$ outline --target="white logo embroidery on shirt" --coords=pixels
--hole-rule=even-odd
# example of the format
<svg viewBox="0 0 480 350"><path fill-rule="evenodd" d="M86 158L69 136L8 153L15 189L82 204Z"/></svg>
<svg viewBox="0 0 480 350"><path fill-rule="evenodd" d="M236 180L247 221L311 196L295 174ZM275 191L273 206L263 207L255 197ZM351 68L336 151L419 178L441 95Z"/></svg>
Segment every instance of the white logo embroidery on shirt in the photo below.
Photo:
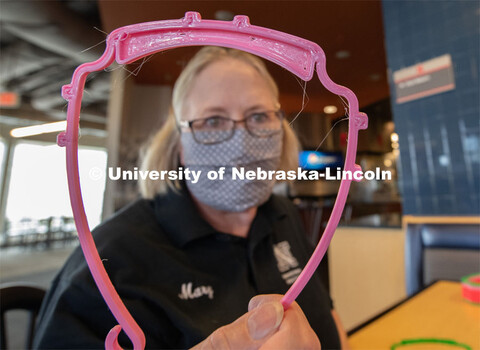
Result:
<svg viewBox="0 0 480 350"><path fill-rule="evenodd" d="M300 274L302 269L298 268L299 264L297 260L292 254L290 245L287 241L283 241L274 245L273 248L274 254L277 261L277 266L279 270L282 274L282 277L288 285L291 285L297 278Z"/></svg>
<svg viewBox="0 0 480 350"><path fill-rule="evenodd" d="M201 297L205 295L208 296L209 299L213 299L214 291L212 287L210 286L200 286L193 289L193 284L194 283L191 282L187 283L183 283L181 287L181 293L178 295L180 299L185 300L191 299L195 299Z"/></svg>

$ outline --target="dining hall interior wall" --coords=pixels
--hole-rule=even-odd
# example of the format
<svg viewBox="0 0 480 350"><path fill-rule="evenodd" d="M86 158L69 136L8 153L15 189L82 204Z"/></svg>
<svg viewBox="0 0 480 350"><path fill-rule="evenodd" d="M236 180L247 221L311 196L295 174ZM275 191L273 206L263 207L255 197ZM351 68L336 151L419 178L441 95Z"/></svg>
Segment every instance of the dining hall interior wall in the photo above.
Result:
<svg viewBox="0 0 480 350"><path fill-rule="evenodd" d="M132 171L139 166L141 150L147 146L157 130L163 125L169 111L172 87L163 85L146 85L136 83L130 73L124 69L117 69L112 72L112 87L108 106L107 127L108 136L106 144L108 153L108 167ZM104 220L139 196L139 191L137 181L129 180L116 181L111 179L107 176L102 216Z"/></svg>
<svg viewBox="0 0 480 350"><path fill-rule="evenodd" d="M382 0L387 58L389 70L392 108L396 131L399 135L400 155L400 179L402 191L404 214L427 215L478 215L480 211L479 185L480 171L479 62L479 35L480 5L478 1L394 1ZM401 69L445 54L451 54L456 89L400 104L396 103L392 73Z"/></svg>

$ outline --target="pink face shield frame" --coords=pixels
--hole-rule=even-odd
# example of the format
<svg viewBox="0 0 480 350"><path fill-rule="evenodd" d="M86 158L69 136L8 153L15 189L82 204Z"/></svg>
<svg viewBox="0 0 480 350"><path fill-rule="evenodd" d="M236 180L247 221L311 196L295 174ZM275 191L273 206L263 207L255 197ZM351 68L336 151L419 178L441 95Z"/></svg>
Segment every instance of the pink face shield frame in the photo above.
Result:
<svg viewBox="0 0 480 350"><path fill-rule="evenodd" d="M58 145L66 148L67 175L71 204L81 246L92 275L103 297L118 323L107 335L105 345L107 349L121 349L117 341L118 335L123 328L136 349L145 349L145 335L124 305L107 275L95 245L87 220L83 203L79 179L78 158L78 137L80 112L84 86L88 74L105 69L115 61L120 64L127 64L149 55L166 50L186 46L221 46L242 50L264 58L281 66L305 81L311 81L315 67L320 81L329 91L345 98L348 103L349 127L347 148L344 169L352 172L361 170L360 166L355 164L357 145L358 131L367 128L368 120L366 114L359 112L357 96L350 90L333 82L326 73L326 60L324 52L317 44L295 36L266 28L250 25L248 16L236 16L231 22L211 20L202 20L200 14L195 12L187 12L183 19L148 22L122 27L113 31L107 38L105 52L98 60L80 65L74 72L71 83L62 87L62 96L68 101L67 122L66 131L59 134L57 138ZM328 247L341 216L352 180L342 179L333 210L321 239L310 259L301 274L282 299L282 303L286 309L295 300L316 270Z"/></svg>

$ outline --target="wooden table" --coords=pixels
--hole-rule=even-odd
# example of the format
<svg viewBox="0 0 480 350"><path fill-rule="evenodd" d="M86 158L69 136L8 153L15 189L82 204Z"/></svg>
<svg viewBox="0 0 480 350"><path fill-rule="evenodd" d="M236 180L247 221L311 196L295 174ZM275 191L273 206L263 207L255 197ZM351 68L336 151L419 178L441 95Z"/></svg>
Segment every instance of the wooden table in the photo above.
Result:
<svg viewBox="0 0 480 350"><path fill-rule="evenodd" d="M406 339L417 338L434 338L449 339L469 345L473 349L480 349L480 305L475 305L463 300L461 293L461 286L460 282L439 281L428 287L419 293L408 299L379 317L368 323L350 335L349 340L352 350L359 349L389 349L394 344ZM453 350L462 348L436 344L403 346L399 349L411 350L418 349L436 349Z"/></svg>

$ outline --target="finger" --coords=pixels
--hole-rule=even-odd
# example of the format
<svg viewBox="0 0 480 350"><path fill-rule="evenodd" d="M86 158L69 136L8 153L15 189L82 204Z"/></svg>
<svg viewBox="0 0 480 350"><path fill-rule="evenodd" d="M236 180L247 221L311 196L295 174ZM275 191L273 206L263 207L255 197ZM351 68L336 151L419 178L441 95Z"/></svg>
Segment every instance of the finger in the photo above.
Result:
<svg viewBox="0 0 480 350"><path fill-rule="evenodd" d="M320 342L317 336L311 327L305 315L297 303L292 303L290 307L284 312L284 319L278 331L268 339L267 343L261 347L261 350L274 350L281 347L285 349L301 349L316 350L321 348ZM295 333L294 337L287 335L291 335Z"/></svg>
<svg viewBox="0 0 480 350"><path fill-rule="evenodd" d="M278 330L261 346L260 350L276 350L280 348L285 349L320 349L320 343L315 333L311 327L305 315L297 302L293 302L284 312L284 318ZM260 295L253 298L252 299L249 304L249 310L255 310L265 303L281 301L282 295Z"/></svg>
<svg viewBox="0 0 480 350"><path fill-rule="evenodd" d="M249 303L248 308L249 312L250 311L263 304L263 303L272 302L280 302L283 297L283 295L275 294L269 294L265 295L258 295L252 298ZM295 312L299 312L303 315L303 312L297 302L294 301L289 307L289 308L284 310L295 310Z"/></svg>
<svg viewBox="0 0 480 350"><path fill-rule="evenodd" d="M284 318L278 330L268 338L264 344L263 343L259 350L273 350L284 349L307 350L317 350L321 349L320 341L308 322L308 321L304 314L299 307L292 304L292 306L284 312Z"/></svg>
<svg viewBox="0 0 480 350"><path fill-rule="evenodd" d="M206 339L201 343L194 347L195 350L209 350L252 349L258 349L266 338L276 331L282 322L283 316L283 306L278 302L268 302L259 306L254 310L244 315L231 324L221 327L214 332Z"/></svg>
<svg viewBox="0 0 480 350"><path fill-rule="evenodd" d="M277 301L271 301L263 304L259 306L251 312L252 314L247 321L247 326L249 334L252 339L259 340L264 338L278 329L283 319L284 314L284 310L282 304Z"/></svg>
<svg viewBox="0 0 480 350"><path fill-rule="evenodd" d="M252 298L249 303L248 310L251 311L257 308L263 304L273 302L280 302L284 295L274 294L267 294L265 295L258 295ZM289 308L285 310L285 316L289 314L289 323L297 324L296 322L308 322L308 321L303 311L300 307L298 303L294 301Z"/></svg>
<svg viewBox="0 0 480 350"><path fill-rule="evenodd" d="M265 303L272 302L280 302L283 296L278 294L268 294L266 295L258 295L252 298L249 303L248 307L248 311L251 311L263 304Z"/></svg>

